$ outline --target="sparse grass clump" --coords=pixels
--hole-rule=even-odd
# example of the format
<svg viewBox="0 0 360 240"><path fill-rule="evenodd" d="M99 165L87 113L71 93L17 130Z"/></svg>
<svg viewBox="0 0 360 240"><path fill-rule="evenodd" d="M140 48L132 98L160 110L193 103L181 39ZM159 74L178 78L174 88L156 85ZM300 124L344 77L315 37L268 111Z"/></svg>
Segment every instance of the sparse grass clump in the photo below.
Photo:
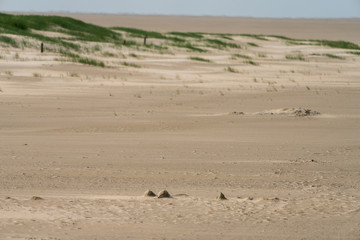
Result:
<svg viewBox="0 0 360 240"><path fill-rule="evenodd" d="M237 73L239 72L235 69L229 66L225 68L225 72L226 71L233 73Z"/></svg>
<svg viewBox="0 0 360 240"><path fill-rule="evenodd" d="M37 73L33 73L33 76L37 78L41 78L43 76L41 74Z"/></svg>
<svg viewBox="0 0 360 240"><path fill-rule="evenodd" d="M106 51L101 54L105 57L116 57L117 55L113 53Z"/></svg>
<svg viewBox="0 0 360 240"><path fill-rule="evenodd" d="M321 40L313 40L316 41L320 45L324 46L328 46L334 48L352 49L356 50L360 50L360 46L354 43L349 42L345 41L339 41Z"/></svg>
<svg viewBox="0 0 360 240"><path fill-rule="evenodd" d="M86 64L84 65L89 65L101 67L105 67L105 63L101 61L96 60L84 57L79 57L81 58L76 58L75 61L79 63Z"/></svg>
<svg viewBox="0 0 360 240"><path fill-rule="evenodd" d="M256 66L260 65L259 64L251 60L247 60L249 61L244 61L244 63Z"/></svg>
<svg viewBox="0 0 360 240"><path fill-rule="evenodd" d="M142 38L143 38L146 36L148 38L162 39L166 39L167 37L161 33L152 31L148 31L140 29L135 28L119 27L112 27L111 29L120 31L124 32L129 33L131 37Z"/></svg>
<svg viewBox="0 0 360 240"><path fill-rule="evenodd" d="M232 57L232 59L241 58L246 59L250 59L252 58L246 55L238 54L233 54Z"/></svg>
<svg viewBox="0 0 360 240"><path fill-rule="evenodd" d="M126 62L122 62L121 64L128 67L141 68L141 66L137 64L133 63Z"/></svg>
<svg viewBox="0 0 360 240"><path fill-rule="evenodd" d="M216 48L224 48L228 47L233 48L241 48L240 46L236 44L223 41L222 41L218 39L206 39L204 40L212 45L209 46L214 45L215 45Z"/></svg>
<svg viewBox="0 0 360 240"><path fill-rule="evenodd" d="M305 61L304 55L303 55L299 53L300 54L292 55L286 55L285 58L290 60L294 60Z"/></svg>
<svg viewBox="0 0 360 240"><path fill-rule="evenodd" d="M259 47L259 45L256 45L258 44L251 42L246 43L250 46L257 47Z"/></svg>
<svg viewBox="0 0 360 240"><path fill-rule="evenodd" d="M15 48L18 48L19 46L19 44L12 38L5 36L0 36L0 42L4 43L11 46Z"/></svg>
<svg viewBox="0 0 360 240"><path fill-rule="evenodd" d="M331 58L343 60L346 58L339 56L327 53L328 54L324 54L322 55L330 58Z"/></svg>
<svg viewBox="0 0 360 240"><path fill-rule="evenodd" d="M140 58L140 56L136 55L138 54L132 53L128 55L131 57L138 58Z"/></svg>
<svg viewBox="0 0 360 240"><path fill-rule="evenodd" d="M190 57L191 60L205 62L211 62L211 60L199 57Z"/></svg>
<svg viewBox="0 0 360 240"><path fill-rule="evenodd" d="M351 52L347 52L347 53L355 55L360 55L360 52L357 52L353 51Z"/></svg>
<svg viewBox="0 0 360 240"><path fill-rule="evenodd" d="M76 73L69 73L67 74L71 77L78 77L80 76Z"/></svg>
<svg viewBox="0 0 360 240"><path fill-rule="evenodd" d="M89 58L80 56L80 55L73 53L69 51L63 50L61 49L59 52L61 55L70 59L70 61L80 63L87 65L97 66L101 67L105 67L105 63L104 62Z"/></svg>
<svg viewBox="0 0 360 240"><path fill-rule="evenodd" d="M173 46L182 48L186 48L190 51L203 53L208 51L207 50L193 46L191 43L188 43L184 44L173 44Z"/></svg>

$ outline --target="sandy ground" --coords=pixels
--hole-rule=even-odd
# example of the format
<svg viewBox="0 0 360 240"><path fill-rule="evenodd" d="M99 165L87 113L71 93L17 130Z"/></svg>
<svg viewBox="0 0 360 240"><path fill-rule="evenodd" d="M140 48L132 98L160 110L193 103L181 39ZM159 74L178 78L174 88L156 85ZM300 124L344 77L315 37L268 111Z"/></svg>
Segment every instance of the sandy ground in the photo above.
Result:
<svg viewBox="0 0 360 240"><path fill-rule="evenodd" d="M242 60L229 59L233 52L215 51L201 55L213 61L209 63L192 61L188 57L194 53L177 52L173 55L136 52L141 58L130 60L143 66L139 68L124 67L102 68L55 61L52 53L40 54L34 50L1 49L0 70L0 239L289 239L360 239L360 85L360 56L348 54L347 50L305 45L290 46L276 38L267 42L238 38L239 42L250 41L260 44L260 48L250 48L240 51L254 57L259 66L244 64ZM170 199L147 198L142 196L147 188L157 192L166 189L174 196ZM293 51L300 51L306 54L306 61L286 60L283 55ZM298 108L310 109L321 113L313 116L295 116ZM334 59L310 53L333 53L346 59ZM324 32L333 34L331 38L338 38L338 33L324 27ZM216 199L221 191L229 200L221 201ZM350 31L340 35L341 40L355 33ZM305 38L312 37L311 33L298 31ZM224 71L227 66L232 66L237 72ZM134 50L123 48L123 55ZM188 25L183 25L182 29L193 29ZM13 58L16 50L21 57Z"/></svg>

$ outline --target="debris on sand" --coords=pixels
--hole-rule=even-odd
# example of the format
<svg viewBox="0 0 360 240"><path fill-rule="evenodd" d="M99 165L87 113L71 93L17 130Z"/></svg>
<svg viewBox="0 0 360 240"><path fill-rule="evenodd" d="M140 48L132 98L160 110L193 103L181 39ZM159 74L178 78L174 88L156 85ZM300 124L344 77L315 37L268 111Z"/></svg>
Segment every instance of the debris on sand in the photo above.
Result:
<svg viewBox="0 0 360 240"><path fill-rule="evenodd" d="M171 196L167 190L165 190L161 191L158 195L158 198L171 198Z"/></svg>
<svg viewBox="0 0 360 240"><path fill-rule="evenodd" d="M227 199L223 193L221 191L219 195L217 198L219 200L227 200Z"/></svg>
<svg viewBox="0 0 360 240"><path fill-rule="evenodd" d="M243 112L239 112L235 111L231 113L234 115L245 115L245 113Z"/></svg>
<svg viewBox="0 0 360 240"><path fill-rule="evenodd" d="M298 108L283 108L279 109L275 109L266 111L250 113L240 112L235 111L230 113L231 115L256 116L256 115L265 116L269 115L270 116L285 116L302 117L306 117L315 116L321 114L317 111L311 110L312 109Z"/></svg>
<svg viewBox="0 0 360 240"><path fill-rule="evenodd" d="M306 109L298 108L299 109L295 109L293 113L294 115L298 117L311 116L319 115L320 113L316 111L314 111L310 109Z"/></svg>
<svg viewBox="0 0 360 240"><path fill-rule="evenodd" d="M144 194L145 197L156 197L157 196L153 191L149 190L147 190Z"/></svg>
<svg viewBox="0 0 360 240"><path fill-rule="evenodd" d="M31 199L31 200L36 201L41 200L45 200L42 198L37 196L33 196Z"/></svg>

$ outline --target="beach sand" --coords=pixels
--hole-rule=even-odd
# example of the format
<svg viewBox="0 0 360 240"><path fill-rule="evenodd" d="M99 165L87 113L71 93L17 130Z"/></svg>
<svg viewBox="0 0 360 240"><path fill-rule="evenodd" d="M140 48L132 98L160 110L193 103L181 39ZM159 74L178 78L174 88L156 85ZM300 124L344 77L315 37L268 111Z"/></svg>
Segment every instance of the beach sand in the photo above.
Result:
<svg viewBox="0 0 360 240"><path fill-rule="evenodd" d="M241 43L253 42L260 47L248 46L236 51L214 51L202 54L173 50L173 54L159 54L122 48L120 53L127 56L126 61L142 66L138 68L123 66L105 68L55 61L54 53L46 52L42 54L33 49L1 49L0 72L0 239L253 239L360 239L360 71L360 56L349 54L349 50L312 45L288 45L283 39L271 38L265 41L240 36L235 39ZM278 34L305 39L353 40L359 42L359 19L339 20L254 19L232 18L111 15L87 15L79 14L70 16L105 26L124 26L163 31L183 31ZM147 188L157 193L166 188L173 198L143 197ZM258 65L247 64L241 59L230 58L234 53L250 55ZM285 55L300 52L305 55L306 61L286 59ZM212 60L205 62L189 60L194 54ZM322 54L333 54L344 59L335 59ZM228 200L217 200L222 191ZM98 56L111 65L116 59L107 60ZM135 52L139 58L128 57Z"/></svg>

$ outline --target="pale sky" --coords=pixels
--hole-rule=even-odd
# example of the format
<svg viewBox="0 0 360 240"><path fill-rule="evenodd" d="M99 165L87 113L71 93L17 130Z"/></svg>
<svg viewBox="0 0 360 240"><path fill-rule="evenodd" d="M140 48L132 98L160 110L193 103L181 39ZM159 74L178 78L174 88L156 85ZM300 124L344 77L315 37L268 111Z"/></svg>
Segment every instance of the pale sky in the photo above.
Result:
<svg viewBox="0 0 360 240"><path fill-rule="evenodd" d="M355 17L360 18L360 0L125 0L103 0L99 1L93 0L0 0L0 11L40 12L60 12L58 11L89 13L114 13L137 14L185 15L191 15L232 16L255 17L294 18L348 18Z"/></svg>

